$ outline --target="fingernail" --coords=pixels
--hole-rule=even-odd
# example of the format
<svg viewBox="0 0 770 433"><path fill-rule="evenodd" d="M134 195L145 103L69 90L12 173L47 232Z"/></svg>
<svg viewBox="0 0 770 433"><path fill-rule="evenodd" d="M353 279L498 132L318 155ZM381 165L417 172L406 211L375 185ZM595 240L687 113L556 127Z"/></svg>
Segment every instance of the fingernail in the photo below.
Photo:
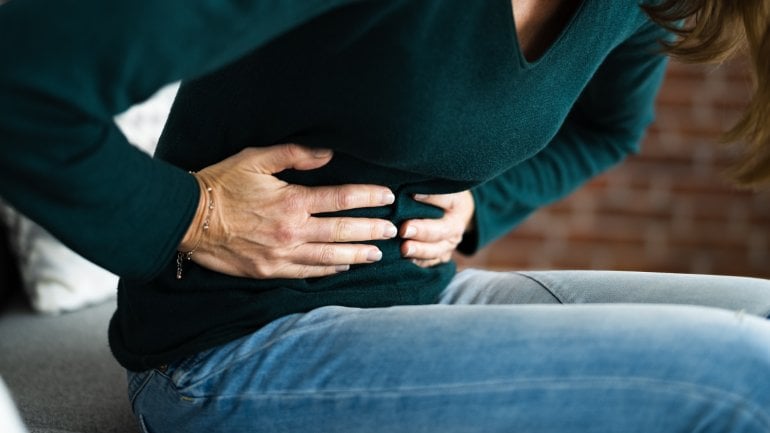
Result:
<svg viewBox="0 0 770 433"><path fill-rule="evenodd" d="M317 148L312 150L312 155L317 158L322 158L330 156L332 154L332 150L328 149L325 149Z"/></svg>
<svg viewBox="0 0 770 433"><path fill-rule="evenodd" d="M379 250L370 250L367 255L367 259L371 262L375 262L381 260L382 256L382 252Z"/></svg>
<svg viewBox="0 0 770 433"><path fill-rule="evenodd" d="M428 195L424 194L416 194L412 197L417 200L424 200L428 198Z"/></svg>
<svg viewBox="0 0 770 433"><path fill-rule="evenodd" d="M339 265L335 268L337 272L344 272L349 270L350 269L350 265Z"/></svg>
<svg viewBox="0 0 770 433"><path fill-rule="evenodd" d="M382 200L383 204L393 204L395 201L395 195L391 192L387 192L382 194Z"/></svg>
<svg viewBox="0 0 770 433"><path fill-rule="evenodd" d="M409 226L405 231L404 236L405 238L409 238L414 236L415 235L417 231L415 227L411 226Z"/></svg>
<svg viewBox="0 0 770 433"><path fill-rule="evenodd" d="M397 228L393 225L391 224L387 226L386 227L384 231L384 237L387 238L394 238L397 234Z"/></svg>
<svg viewBox="0 0 770 433"><path fill-rule="evenodd" d="M406 254L404 255L408 256L412 255L414 252L414 248L413 246L409 246L407 249Z"/></svg>

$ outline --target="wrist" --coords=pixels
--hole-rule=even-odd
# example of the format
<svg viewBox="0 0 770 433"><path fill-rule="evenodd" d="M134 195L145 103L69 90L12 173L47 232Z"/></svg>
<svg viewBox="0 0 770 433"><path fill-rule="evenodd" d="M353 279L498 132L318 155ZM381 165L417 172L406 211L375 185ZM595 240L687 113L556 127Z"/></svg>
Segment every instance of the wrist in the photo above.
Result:
<svg viewBox="0 0 770 433"><path fill-rule="evenodd" d="M198 183L201 192L197 209L193 221L186 234L179 246L176 261L176 279L181 279L182 277L184 262L192 260L193 255L201 244L204 237L209 228L211 214L214 208L214 204L212 194L212 188L207 185L199 176L191 172Z"/></svg>
<svg viewBox="0 0 770 433"><path fill-rule="evenodd" d="M177 250L184 252L192 251L197 248L201 241L203 236L203 231L204 221L209 210L207 209L208 205L210 192L207 191L207 187L201 179L194 173L190 173L195 179L199 188L199 199L195 214L184 236L178 246Z"/></svg>

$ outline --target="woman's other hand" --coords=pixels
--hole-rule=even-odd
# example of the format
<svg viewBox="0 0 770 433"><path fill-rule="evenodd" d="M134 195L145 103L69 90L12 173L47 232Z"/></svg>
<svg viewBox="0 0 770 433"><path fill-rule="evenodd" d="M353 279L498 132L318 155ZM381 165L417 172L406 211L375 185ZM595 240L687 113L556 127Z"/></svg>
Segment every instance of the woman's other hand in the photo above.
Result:
<svg viewBox="0 0 770 433"><path fill-rule="evenodd" d="M453 253L467 231L471 230L475 208L473 197L470 191L463 191L458 193L437 195L415 195L414 199L420 202L433 205L444 210L444 216L439 219L416 219L407 221L401 226L400 236L407 240L402 244L401 251L404 257L412 259L415 264L422 267L429 267L450 261Z"/></svg>
<svg viewBox="0 0 770 433"><path fill-rule="evenodd" d="M310 170L325 166L332 158L332 151L306 148L292 143L262 148L248 148L233 156L198 172L196 176L202 188L201 201L195 218L179 247L180 252L194 250L191 260L207 268L230 275L262 279L273 278L304 278L325 276L348 270L350 265L370 263L380 260L382 253L376 246L352 243L392 238L397 234L396 227L388 220L344 217L315 217L314 214L388 205L394 203L394 195L388 188L372 185L347 185L324 187L308 187L286 183L273 175L287 169ZM208 229L202 230L205 219L209 220ZM209 210L208 195L214 205Z"/></svg>

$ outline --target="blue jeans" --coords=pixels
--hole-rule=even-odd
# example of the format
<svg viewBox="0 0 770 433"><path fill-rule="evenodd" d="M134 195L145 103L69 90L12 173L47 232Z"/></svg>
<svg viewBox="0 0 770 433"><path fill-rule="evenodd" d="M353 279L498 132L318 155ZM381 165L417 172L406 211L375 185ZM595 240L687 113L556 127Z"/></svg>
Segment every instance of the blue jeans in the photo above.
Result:
<svg viewBox="0 0 770 433"><path fill-rule="evenodd" d="M770 320L770 281L722 277L612 272L545 272L503 273L469 270L458 274L435 305L360 309L331 306L278 319L253 334L175 362L166 369L129 374L129 393L133 408L145 432L364 432L619 432L770 432ZM649 303L701 304L707 306L653 305Z"/></svg>

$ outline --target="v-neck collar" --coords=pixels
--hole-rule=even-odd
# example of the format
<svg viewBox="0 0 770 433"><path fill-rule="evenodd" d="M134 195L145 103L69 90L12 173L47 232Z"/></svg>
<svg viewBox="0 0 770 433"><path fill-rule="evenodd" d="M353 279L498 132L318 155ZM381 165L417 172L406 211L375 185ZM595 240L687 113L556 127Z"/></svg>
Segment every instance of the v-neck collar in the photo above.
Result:
<svg viewBox="0 0 770 433"><path fill-rule="evenodd" d="M561 44L563 40L583 14L586 4L589 0L582 0L580 4L569 19L566 24L559 32L557 37L548 48L544 51L534 60L530 61L525 56L521 46L515 21L515 12L511 0L499 0L505 3L505 9L508 19L508 31L513 44L514 55L518 58L520 66L525 69L533 68L542 62L552 54Z"/></svg>

